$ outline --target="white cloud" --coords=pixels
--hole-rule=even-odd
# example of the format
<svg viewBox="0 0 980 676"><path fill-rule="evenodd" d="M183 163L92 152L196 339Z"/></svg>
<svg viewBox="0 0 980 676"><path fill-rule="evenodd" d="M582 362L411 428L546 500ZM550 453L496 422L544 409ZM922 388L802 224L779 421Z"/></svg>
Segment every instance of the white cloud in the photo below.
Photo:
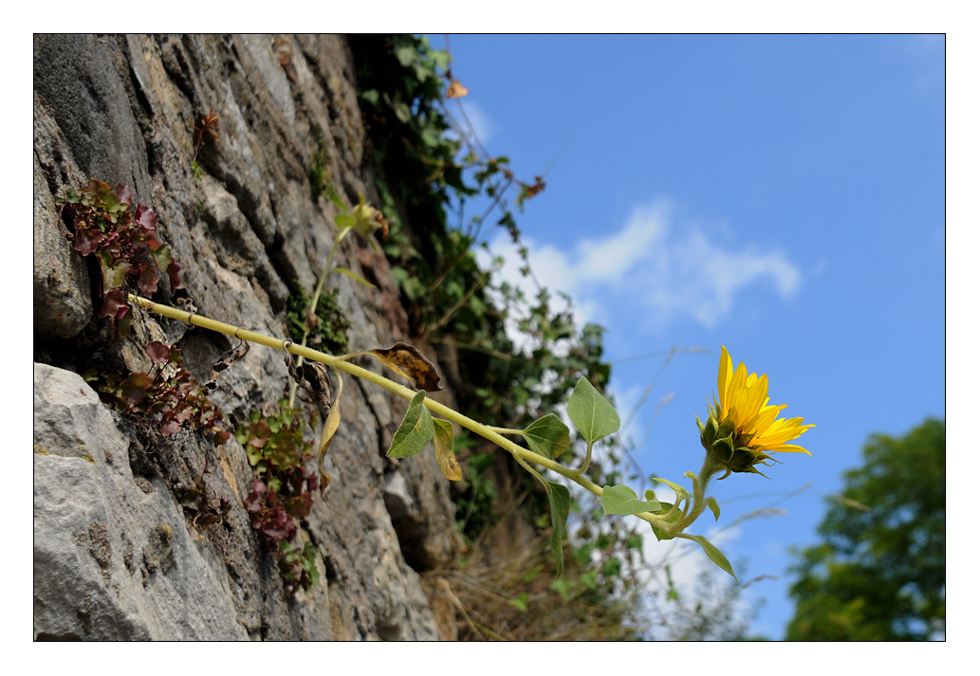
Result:
<svg viewBox="0 0 980 676"><path fill-rule="evenodd" d="M587 238L566 249L525 239L534 273L540 284L554 291L564 291L576 300L576 319L609 324L609 307L621 299L640 309L657 324L664 324L678 317L687 317L711 328L732 311L738 293L758 282L768 282L783 299L793 296L799 286L801 275L797 267L779 250L762 251L751 244L736 248L709 236L696 224L678 224L667 199L659 199L648 205L637 207L621 230L603 238ZM519 273L522 263L505 233L500 233L490 247L506 260L500 278L523 288L531 295L535 291Z"/></svg>
<svg viewBox="0 0 980 676"><path fill-rule="evenodd" d="M457 104L449 106L450 113L469 134L471 130L467 128L467 118L474 134L485 147L500 129L499 125L474 101L467 97L459 100ZM460 105L465 112L465 116L460 110Z"/></svg>

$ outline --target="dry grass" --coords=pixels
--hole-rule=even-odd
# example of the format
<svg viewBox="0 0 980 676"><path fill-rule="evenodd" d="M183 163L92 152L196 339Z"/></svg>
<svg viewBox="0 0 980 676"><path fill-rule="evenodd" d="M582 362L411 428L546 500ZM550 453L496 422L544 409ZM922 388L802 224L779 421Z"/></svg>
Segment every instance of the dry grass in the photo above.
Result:
<svg viewBox="0 0 980 676"><path fill-rule="evenodd" d="M614 595L611 582L600 581L591 586L582 580L582 575L596 568L596 562L583 566L566 554L566 570L556 584L554 558L549 545L548 534L537 536L528 544L516 547L511 551L476 551L460 570L439 573L438 587L455 611L455 637L460 640L551 641L603 641L635 639L646 628L635 612L636 593ZM491 536L489 542L500 542Z"/></svg>

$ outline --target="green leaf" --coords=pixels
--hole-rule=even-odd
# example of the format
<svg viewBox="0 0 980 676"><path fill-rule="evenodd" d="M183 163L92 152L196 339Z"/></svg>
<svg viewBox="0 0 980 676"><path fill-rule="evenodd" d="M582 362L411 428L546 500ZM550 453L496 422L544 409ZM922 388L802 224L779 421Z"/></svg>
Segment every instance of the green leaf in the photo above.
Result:
<svg viewBox="0 0 980 676"><path fill-rule="evenodd" d="M454 436L452 424L445 420L434 418L434 434L433 441L435 452L435 459L438 466L446 478L452 481L462 481L462 473L454 452Z"/></svg>
<svg viewBox="0 0 980 676"><path fill-rule="evenodd" d="M564 566L563 549L563 543L566 537L566 522L570 509L571 502L569 490L565 486L547 481L549 499L552 516L553 531L550 542L552 550L556 557L557 577L562 575Z"/></svg>
<svg viewBox="0 0 980 676"><path fill-rule="evenodd" d="M523 432L524 437L533 451L548 458L557 458L568 446L570 442L569 428L554 414L550 413L530 424Z"/></svg>
<svg viewBox="0 0 980 676"><path fill-rule="evenodd" d="M393 52L396 58L402 66L408 67L417 59L418 55L416 50L413 44L406 42L395 46Z"/></svg>
<svg viewBox="0 0 980 676"><path fill-rule="evenodd" d="M356 224L357 220L354 216L345 214L339 214L334 216L335 223L341 228L352 228Z"/></svg>
<svg viewBox="0 0 980 676"><path fill-rule="evenodd" d="M678 500L691 497L690 493L682 487L668 480L657 477L651 477L651 481L665 484L674 490Z"/></svg>
<svg viewBox="0 0 980 676"><path fill-rule="evenodd" d="M711 561L737 580L730 563L723 553L703 536L688 536L692 539L700 544Z"/></svg>
<svg viewBox="0 0 980 676"><path fill-rule="evenodd" d="M569 400L567 409L569 417L586 440L590 444L617 431L620 426L620 418L610 402L597 391L584 375L579 380Z"/></svg>
<svg viewBox="0 0 980 676"><path fill-rule="evenodd" d="M720 509L718 503L714 497L709 497L707 500L707 505L714 515L717 522L720 516Z"/></svg>
<svg viewBox="0 0 980 676"><path fill-rule="evenodd" d="M378 101L379 97L379 93L376 89L372 89L361 92L360 97L373 105L377 106Z"/></svg>
<svg viewBox="0 0 980 676"><path fill-rule="evenodd" d="M348 269L340 267L335 267L330 271L334 272L338 272L347 276L362 284L371 288L376 288L376 286L372 283Z"/></svg>
<svg viewBox="0 0 980 676"><path fill-rule="evenodd" d="M527 612L527 602L529 599L529 595L526 591L508 603L523 612Z"/></svg>
<svg viewBox="0 0 980 676"><path fill-rule="evenodd" d="M412 400L402 422L394 435L390 449L387 453L387 457L404 458L414 456L423 450L433 437L434 433L434 425L433 420L428 410L423 404L425 396L425 391L419 391Z"/></svg>
<svg viewBox="0 0 980 676"><path fill-rule="evenodd" d="M601 504L605 515L632 515L644 512L653 512L660 509L660 503L655 500L649 501L639 500L635 492L629 486L604 486L602 491Z"/></svg>
<svg viewBox="0 0 980 676"><path fill-rule="evenodd" d="M336 190L331 188L329 193L329 197L332 202L339 208L342 214L347 214L348 210L347 206L341 199L339 195Z"/></svg>
<svg viewBox="0 0 980 676"><path fill-rule="evenodd" d="M668 540L673 539L673 536L668 536L665 532L660 529L658 529L655 525L651 524L652 529L658 541Z"/></svg>

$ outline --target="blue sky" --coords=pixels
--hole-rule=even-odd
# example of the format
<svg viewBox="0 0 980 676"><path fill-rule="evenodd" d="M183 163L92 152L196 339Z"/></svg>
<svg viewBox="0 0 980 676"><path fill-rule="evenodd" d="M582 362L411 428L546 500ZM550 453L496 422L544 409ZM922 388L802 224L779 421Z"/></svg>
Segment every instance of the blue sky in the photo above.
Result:
<svg viewBox="0 0 980 676"><path fill-rule="evenodd" d="M638 447L635 455L645 471L673 479L699 468L702 456L694 420L715 388L720 345L752 371L769 374L771 403L789 405L784 413L818 425L800 440L814 456L787 455L763 477L735 475L713 487L722 507L721 527L812 482L812 487L778 504L787 514L743 522L719 540L729 559L747 558L747 579L766 574L780 577L753 585L749 597L766 599L753 630L778 640L793 609L786 598L788 547L814 543L826 496L840 491L842 471L860 463L860 448L871 432L902 434L929 416L945 417L945 39L931 36L450 36L454 75L471 91L462 102L490 153L510 156L515 174L527 181L547 170L547 187L518 220L536 277L553 291L564 290L575 299L579 319L606 325L606 349L621 414L625 418L660 371L664 353L673 346L704 348L710 352L677 354L663 371L626 433ZM513 258L507 239L484 229L495 253ZM444 36L431 36L434 48L445 48ZM658 402L673 395L654 422ZM516 279L512 266L501 274Z"/></svg>

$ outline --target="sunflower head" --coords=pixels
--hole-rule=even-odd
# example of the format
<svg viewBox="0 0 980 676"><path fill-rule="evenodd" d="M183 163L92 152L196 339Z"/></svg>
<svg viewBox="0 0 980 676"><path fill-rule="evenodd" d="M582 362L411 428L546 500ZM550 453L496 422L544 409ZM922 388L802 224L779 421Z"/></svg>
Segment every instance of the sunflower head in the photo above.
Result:
<svg viewBox="0 0 980 676"><path fill-rule="evenodd" d="M760 473L753 466L773 460L771 452L800 452L810 454L805 448L787 443L801 435L815 425L802 425L803 418L777 419L778 413L787 406L769 405L767 375L758 376L754 373L748 374L743 362L733 371L732 359L723 345L718 377L719 398L708 407L709 415L707 422L703 424L698 420L702 444L719 467L731 472L745 472Z"/></svg>

